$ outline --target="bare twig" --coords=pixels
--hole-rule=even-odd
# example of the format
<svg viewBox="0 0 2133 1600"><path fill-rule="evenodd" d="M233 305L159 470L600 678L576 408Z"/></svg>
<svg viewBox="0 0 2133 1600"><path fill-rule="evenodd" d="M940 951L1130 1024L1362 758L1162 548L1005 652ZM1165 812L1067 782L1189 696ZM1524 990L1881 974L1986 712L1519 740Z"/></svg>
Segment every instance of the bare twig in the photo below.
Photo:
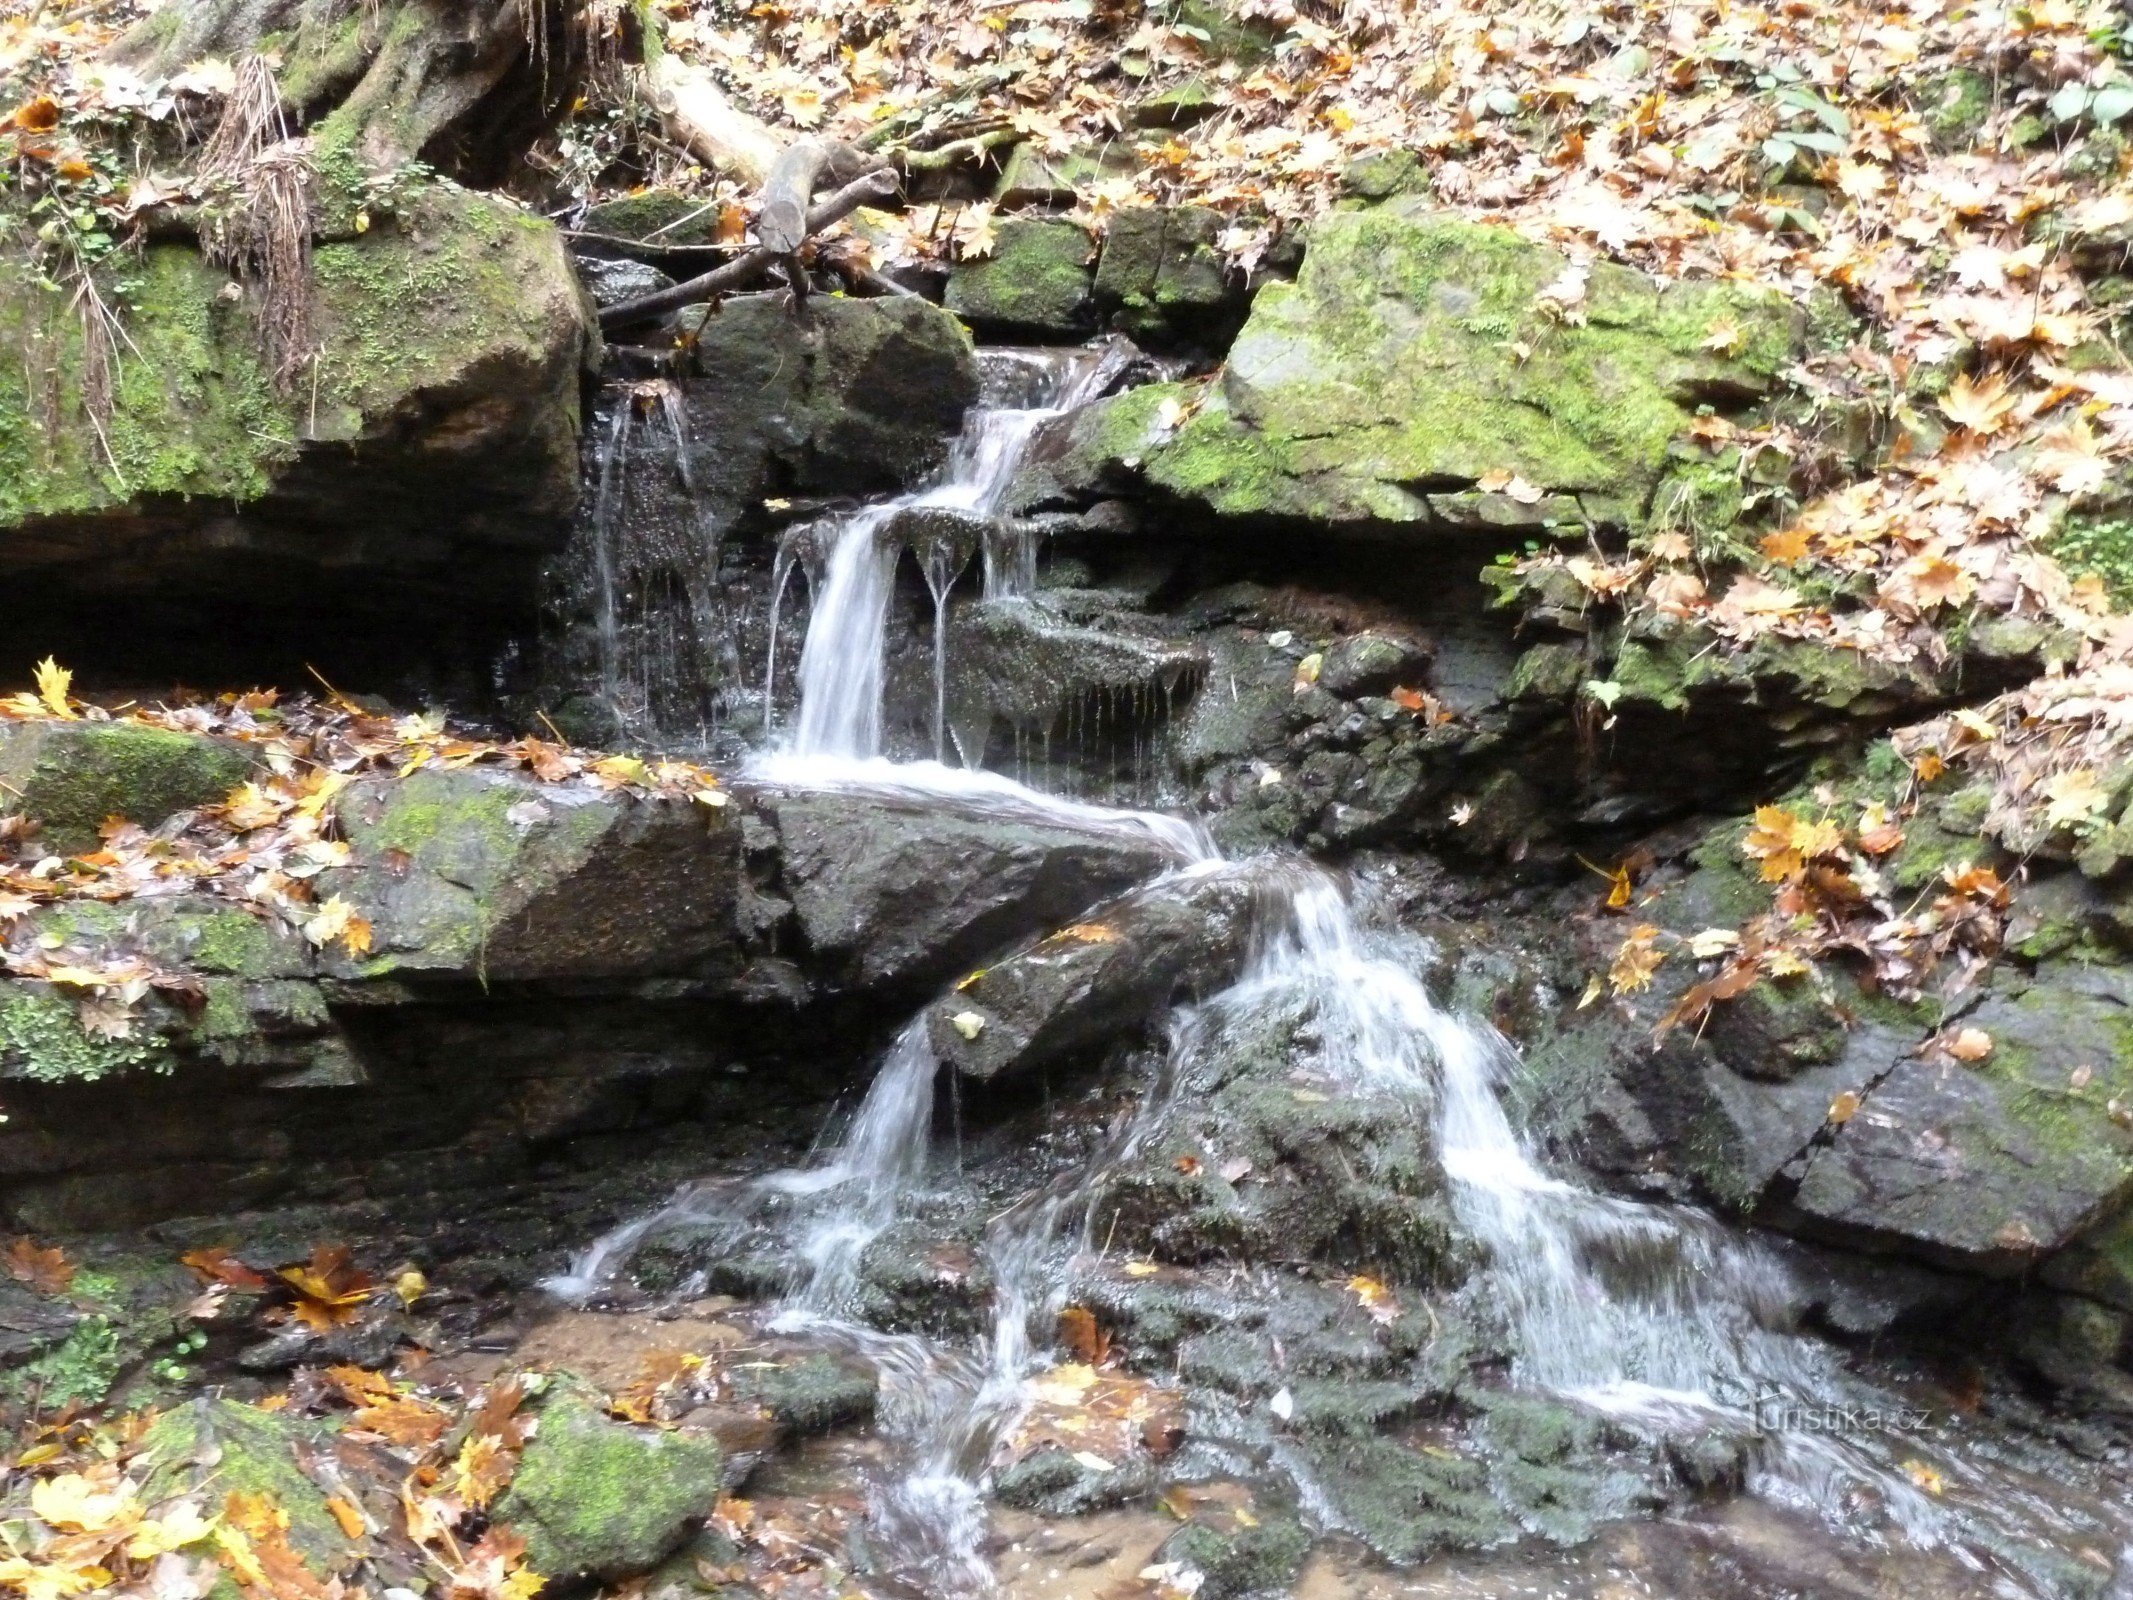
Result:
<svg viewBox="0 0 2133 1600"><path fill-rule="evenodd" d="M766 270L785 253L761 245L736 260L673 287L608 308L599 316L602 331L610 331L744 285ZM868 202L894 192L897 183L893 172L882 169L861 175L816 204L806 213L804 238L835 223Z"/></svg>

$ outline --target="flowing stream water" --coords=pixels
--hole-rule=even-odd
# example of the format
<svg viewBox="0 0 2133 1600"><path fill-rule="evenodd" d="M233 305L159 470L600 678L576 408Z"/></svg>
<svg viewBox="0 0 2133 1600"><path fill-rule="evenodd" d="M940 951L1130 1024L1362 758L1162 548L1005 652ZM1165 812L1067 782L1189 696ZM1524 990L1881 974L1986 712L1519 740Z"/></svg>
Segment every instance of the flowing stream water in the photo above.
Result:
<svg viewBox="0 0 2133 1600"><path fill-rule="evenodd" d="M939 1176L931 1146L938 1068L922 1015L901 1032L839 1140L803 1166L739 1185L706 1183L595 1243L553 1287L580 1296L608 1280L640 1242L666 1229L773 1228L793 1269L776 1326L862 1356L881 1374L880 1428L895 1443L896 1468L871 1486L869 1547L911 1593L959 1600L992 1592L982 1499L997 1448L1027 1409L1029 1381L1049 1354L1033 1330L1052 1327L1075 1257L1094 1248L1093 1224L1108 1178L1165 1126L1184 1067L1226 1021L1281 1007L1312 1017L1322 1071L1342 1090L1407 1105L1431 1127L1457 1219L1487 1258L1474 1294L1498 1308L1513 1343L1512 1382L1594 1409L1648 1438L1738 1440L1758 1493L1825 1518L1861 1488L1881 1511L1877 1537L1946 1548L1980 1572L1988 1565L1951 1532L1947 1503L1921 1491L1887 1439L1763 1429L1758 1420L1772 1403L1824 1406L1877 1399L1822 1342L1797 1330L1801 1296L1774 1252L1694 1211L1603 1196L1546 1173L1507 1119L1500 1091L1516 1060L1492 1028L1439 1007L1419 977L1428 953L1413 939L1365 928L1343 882L1293 855L1225 862L1198 825L1161 814L1110 809L1036 792L997 775L881 756L884 635L897 549L882 533L914 505L995 515L1035 427L1106 382L1109 358L1099 351L1070 359L993 355L991 389L1020 387L1014 403L974 411L940 481L917 493L851 512L820 533L795 726L755 767L762 782L817 791L889 792L984 814L1159 841L1181 875L1222 872L1247 876L1261 908L1248 968L1229 989L1170 1018L1168 1054L1129 1120L1084 1167L1014 1203L987 1226L982 1248L996 1286L989 1334L970 1346L879 1332L852 1319L863 1250L924 1198ZM1016 544L1003 529L985 548L987 593L1024 592L1034 584L1034 547ZM1990 1514L1995 1489L1959 1458L1934 1463ZM1300 1502L1337 1527L1337 1515L1295 1467ZM2022 1505L2030 1535L2053 1526L2050 1505ZM927 577L941 609L954 579L942 562ZM781 582L805 557L780 560Z"/></svg>

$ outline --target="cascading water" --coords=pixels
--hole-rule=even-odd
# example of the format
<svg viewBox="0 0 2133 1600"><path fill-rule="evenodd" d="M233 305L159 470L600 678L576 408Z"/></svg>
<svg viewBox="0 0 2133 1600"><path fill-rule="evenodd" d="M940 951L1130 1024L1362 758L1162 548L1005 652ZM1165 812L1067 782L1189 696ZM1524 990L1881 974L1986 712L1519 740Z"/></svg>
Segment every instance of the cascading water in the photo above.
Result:
<svg viewBox="0 0 2133 1600"><path fill-rule="evenodd" d="M1340 1091L1408 1107L1431 1128L1457 1219L1487 1260L1465 1292L1505 1324L1516 1385L1578 1403L1649 1439L1725 1438L1737 1442L1761 1493L1826 1517L1851 1488L1867 1488L1888 1529L1919 1546L1950 1543L1943 1509L1915 1486L1881 1442L1763 1431L1756 1408L1771 1401L1837 1404L1866 1394L1824 1345L1796 1329L1800 1297L1778 1257L1695 1212L1601 1196L1544 1173L1511 1126L1498 1091L1516 1062L1493 1030L1439 1008L1420 979L1427 951L1363 929L1347 891L1325 871L1288 857L1221 861L1203 830L1174 818L1109 809L1038 793L999 776L880 757L884 624L895 556L879 535L909 505L996 509L1043 405L975 413L941 482L917 495L857 511L828 528L801 663L801 714L783 750L757 763L765 781L808 789L890 790L999 817L1159 839L1183 874L1222 872L1246 877L1260 907L1254 958L1231 988L1171 1018L1169 1053L1126 1124L1080 1169L1011 1205L987 1226L981 1247L995 1286L990 1330L973 1348L879 1332L853 1320L865 1247L914 1210L938 1178L930 1143L938 1066L922 1015L900 1034L840 1141L805 1166L738 1185L701 1185L595 1244L554 1287L581 1296L611 1276L646 1237L676 1227L733 1236L768 1228L789 1271L777 1327L864 1356L881 1376L880 1428L896 1446L895 1467L872 1486L870 1547L913 1593L951 1600L993 1591L983 1547L985 1486L998 1448L1026 1410L1032 1374L1046 1355L1031 1336L1060 1306L1111 1176L1166 1126L1186 1064L1236 1019L1284 1009L1311 1017L1320 1073ZM1025 578L1022 556L988 561L988 584L1010 589ZM1302 1503L1335 1521L1297 1463L1289 1461ZM1084 371L1047 395L1057 405L1101 379ZM804 553L780 554L781 581ZM949 584L928 571L939 604Z"/></svg>
<svg viewBox="0 0 2133 1600"><path fill-rule="evenodd" d="M1036 430L1044 421L1085 402L1114 376L1123 358L1120 347L1098 346L1066 353L1023 351L988 353L981 363L986 392L969 414L939 479L927 488L855 511L834 524L805 530L826 552L800 659L800 714L782 751L790 756L865 759L881 754L885 634L898 550L883 537L904 513L929 510L959 512L994 523L984 540L987 595L1027 593L1035 581L1035 540L1026 530L1008 530L997 515ZM936 726L943 720L945 650L936 645ZM932 583L938 624L955 577L951 570ZM780 599L792 566L782 554L775 585ZM775 636L771 665L766 668L766 701L773 687Z"/></svg>

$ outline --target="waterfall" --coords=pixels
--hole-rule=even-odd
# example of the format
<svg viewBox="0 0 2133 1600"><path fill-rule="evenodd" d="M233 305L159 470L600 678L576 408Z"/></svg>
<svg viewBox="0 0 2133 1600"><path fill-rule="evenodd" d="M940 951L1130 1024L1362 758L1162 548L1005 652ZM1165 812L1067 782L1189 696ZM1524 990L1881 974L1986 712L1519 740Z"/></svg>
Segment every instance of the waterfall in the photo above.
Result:
<svg viewBox="0 0 2133 1600"><path fill-rule="evenodd" d="M890 1464L871 1484L869 1545L884 1566L940 1600L995 1592L983 1550L985 1493L996 1453L1028 1409L1031 1377L1051 1358L1034 1331L1052 1326L1113 1175L1168 1127L1188 1065L1222 1045L1224 1026L1258 1015L1305 1014L1320 1068L1337 1092L1404 1104L1431 1133L1454 1215L1484 1260L1464 1293L1499 1317L1509 1337L1512 1385L1588 1408L1654 1442L1719 1436L1738 1444L1759 1493L1824 1518L1863 1486L1895 1530L1921 1547L1951 1543L1947 1513L1912 1483L1884 1440L1764 1431L1757 1408L1771 1400L1823 1405L1878 1398L1796 1323L1802 1298L1776 1254L1693 1210L1601 1196L1546 1172L1508 1120L1500 1092L1516 1058L1494 1029L1438 1007L1419 975L1429 959L1419 940L1368 930L1343 882L1287 855L1226 862L1195 823L1042 794L999 775L944 766L937 697L934 761L893 762L880 754L886 618L898 549L884 536L897 513L915 504L995 511L1047 406L1002 404L973 413L938 484L823 524L779 551L776 595L809 548L813 602L801 655L801 713L784 747L757 760L763 781L817 791L886 794L1005 819L1158 840L1178 873L1228 871L1249 877L1259 909L1253 957L1232 987L1170 1018L1167 1051L1130 1116L1088 1163L1010 1205L987 1225L980 1248L995 1284L989 1331L971 1345L881 1333L858 1321L866 1247L919 1208L937 1181L931 1132L939 1068L923 1012L899 1034L843 1134L802 1166L740 1184L701 1184L593 1245L553 1287L580 1296L607 1280L647 1238L674 1227L739 1238L767 1229L789 1273L773 1327L864 1357L881 1377L880 1430L893 1447ZM1068 402L1102 378L1053 368L1047 385L1019 358L999 362L988 380L999 399ZM1034 553L987 544L988 590L1032 582ZM952 568L931 548L920 553L935 606L936 674ZM1330 1523L1335 1514L1293 1453L1277 1448L1305 1506ZM1983 1483L1974 1468L1947 1460L1949 1478Z"/></svg>
<svg viewBox="0 0 2133 1600"><path fill-rule="evenodd" d="M1008 530L997 518L1036 431L1045 421L1085 402L1117 373L1127 347L1104 345L1066 352L1033 351L987 352L981 357L982 403L971 410L937 481L921 490L859 509L826 528L827 572L815 595L799 670L800 714L783 751L792 756L864 760L881 754L884 645L899 547L883 537L902 513L935 508L996 519L985 541L986 594L1024 594L1035 588L1035 534ZM956 574L928 571L936 605L936 761L945 754L945 605ZM766 697L774 686L774 664L765 673Z"/></svg>

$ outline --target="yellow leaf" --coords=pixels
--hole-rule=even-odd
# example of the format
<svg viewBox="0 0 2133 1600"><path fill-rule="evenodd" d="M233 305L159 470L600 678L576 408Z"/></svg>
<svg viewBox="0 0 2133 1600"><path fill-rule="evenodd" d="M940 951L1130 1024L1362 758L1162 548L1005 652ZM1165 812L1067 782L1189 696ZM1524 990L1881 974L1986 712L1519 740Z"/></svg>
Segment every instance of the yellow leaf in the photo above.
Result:
<svg viewBox="0 0 2133 1600"><path fill-rule="evenodd" d="M126 1547L128 1556L135 1561L149 1561L160 1555L198 1543L212 1536L216 1526L215 1520L204 1516L190 1501L180 1500L168 1506L159 1518L143 1521L134 1531Z"/></svg>
<svg viewBox="0 0 2133 1600"><path fill-rule="evenodd" d="M2093 770L2076 768L2055 775L2043 786L2048 802L2045 813L2046 825L2053 827L2076 827L2094 820L2106 807L2108 798Z"/></svg>
<svg viewBox="0 0 2133 1600"><path fill-rule="evenodd" d="M54 657L48 656L34 670L35 685L39 699L52 715L66 720L79 720L78 715L69 707L68 694L72 675L70 671L59 666Z"/></svg>
<svg viewBox="0 0 2133 1600"><path fill-rule="evenodd" d="M1974 385L1967 374L1958 374L1938 404L1943 414L1958 426L1987 436L2005 425L2019 398L2010 391L2004 372L1993 372Z"/></svg>
<svg viewBox="0 0 2133 1600"><path fill-rule="evenodd" d="M399 1274L393 1282L394 1292L406 1307L412 1307L428 1289L427 1280L420 1271L411 1268Z"/></svg>
<svg viewBox="0 0 2133 1600"><path fill-rule="evenodd" d="M1607 975L1615 994L1636 992L1648 988L1666 953L1656 946L1660 930L1655 925L1643 924L1633 927L1616 952Z"/></svg>
<svg viewBox="0 0 2133 1600"><path fill-rule="evenodd" d="M1826 1120L1832 1124L1840 1126L1849 1121L1856 1113L1859 1107L1860 1099L1857 1093L1852 1091L1844 1091L1834 1098L1826 1114Z"/></svg>
<svg viewBox="0 0 2133 1600"><path fill-rule="evenodd" d="M65 1473L53 1478L40 1480L31 1488L31 1508L38 1517L55 1528L71 1532L94 1533L139 1521L141 1507L128 1489L100 1489L80 1473Z"/></svg>
<svg viewBox="0 0 2133 1600"><path fill-rule="evenodd" d="M1992 1036L1984 1030L1973 1026L1963 1028L1942 1043L1946 1053L1957 1060L1973 1064L1983 1060L1991 1054L1994 1047Z"/></svg>
<svg viewBox="0 0 2133 1600"><path fill-rule="evenodd" d="M966 1041L975 1041L986 1026L986 1019L980 1014L967 1010L956 1014L949 1019L952 1027Z"/></svg>

